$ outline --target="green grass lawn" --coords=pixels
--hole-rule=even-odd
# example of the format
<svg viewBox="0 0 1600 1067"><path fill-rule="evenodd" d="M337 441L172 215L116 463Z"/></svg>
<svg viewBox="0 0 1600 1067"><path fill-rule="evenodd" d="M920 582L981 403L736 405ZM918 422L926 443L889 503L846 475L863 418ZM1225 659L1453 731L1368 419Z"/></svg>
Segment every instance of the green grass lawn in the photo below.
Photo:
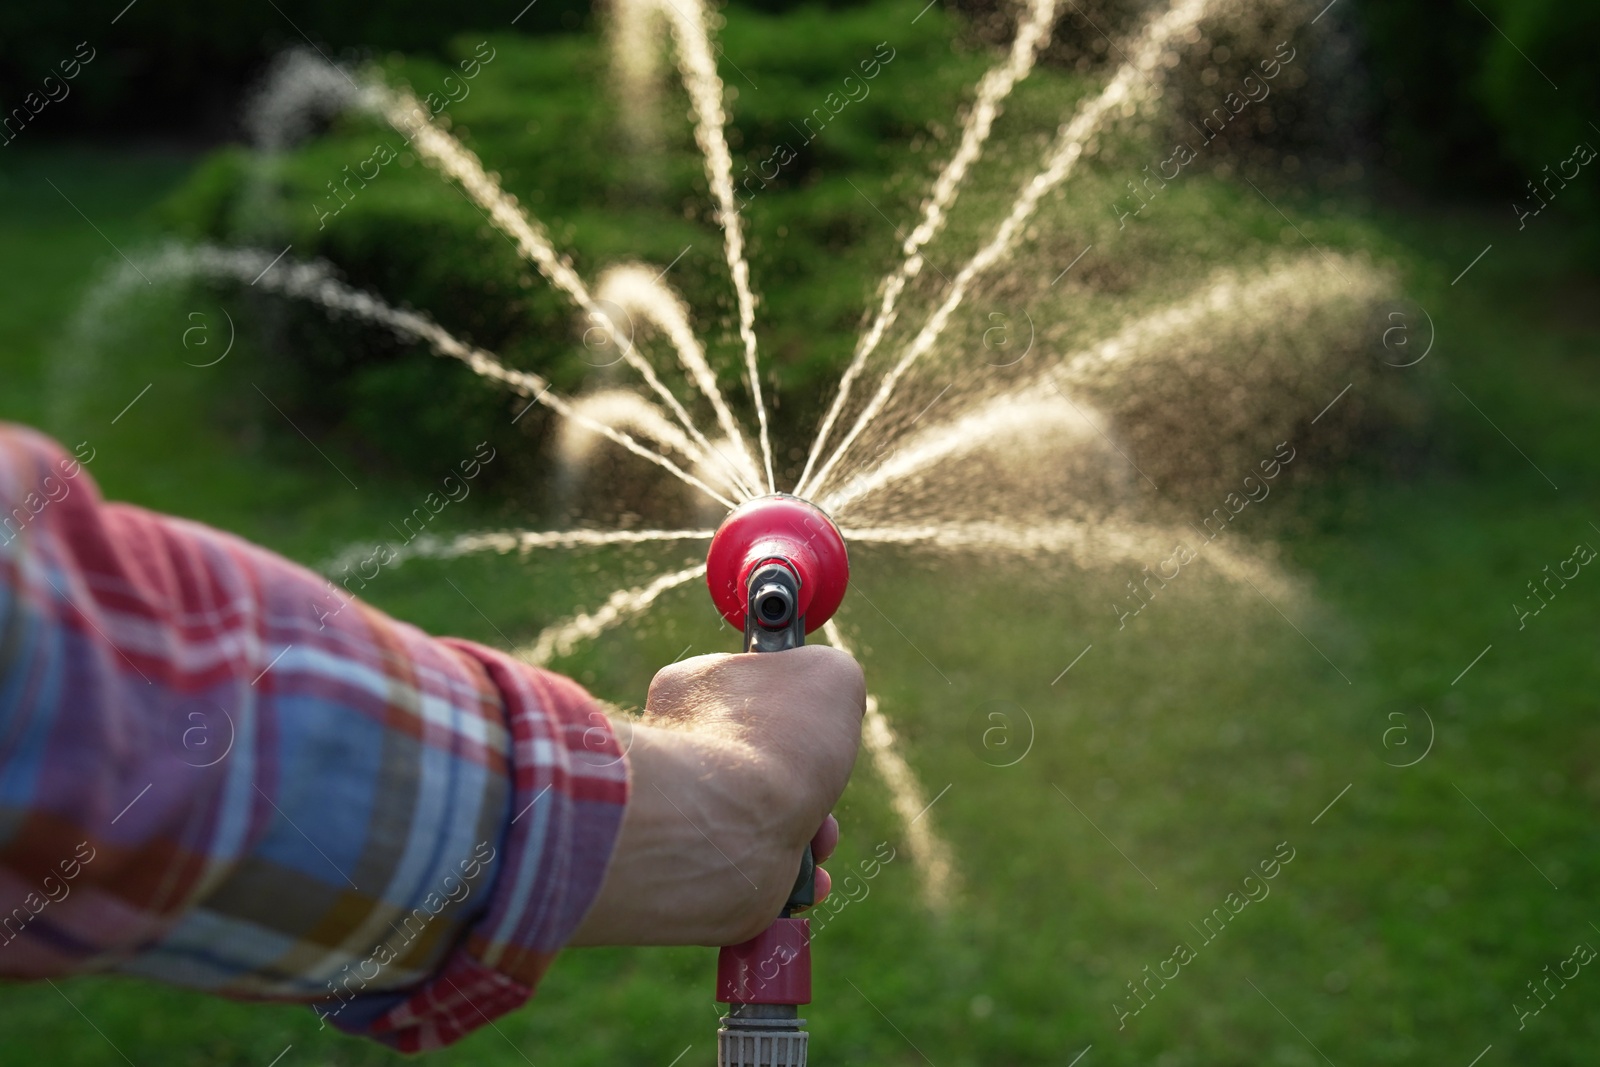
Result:
<svg viewBox="0 0 1600 1067"><path fill-rule="evenodd" d="M1531 232L1514 241L1471 215L1363 218L1398 249L1408 290L1437 324L1427 448L1415 455L1336 463L1308 436L1299 477L1233 534L1238 548L1272 544L1304 592L1281 609L1199 567L1120 632L1107 605L1131 573L1042 575L1037 567L860 547L853 554L860 590L841 615L930 798L947 788L927 817L953 845L963 889L948 915L926 911L883 785L864 763L842 804L841 872L888 840L900 856L816 940L816 1001L809 1011L817 1063L1041 1064L1127 1065L1471 1063L1558 1064L1591 1062L1600 1030L1600 978L1584 971L1521 1031L1511 1002L1582 941L1600 945L1597 700L1600 579L1585 573L1520 632L1509 604L1580 541L1600 545L1595 506L1600 285L1574 268L1559 234ZM215 523L312 564L349 542L381 538L447 468L390 470L329 443L323 457L253 392L273 371L249 335L218 368L196 369L182 332L200 321L217 330L224 301L151 293L111 324L110 356L88 380L73 376L70 319L95 273L157 235L146 211L187 174L191 159L64 150L9 157L0 204L0 252L10 284L0 291L0 414L98 447L94 471L107 494ZM235 1004L127 980L84 979L0 993L0 1060L65 1065L258 1065L351 1065L391 1061L381 1049L323 1030L306 1009ZM556 966L536 1002L430 1061L479 1065L711 1063L713 950L571 951ZM555 557L406 564L371 587L376 604L426 628L497 643L530 638L541 626L678 557L599 551ZM696 587L561 665L607 698L637 703L654 668L681 654L733 648ZM997 767L979 742L996 699L1026 710L1031 749L1015 766ZM1285 842L1294 857L1209 943L1194 929ZM1182 941L1194 955L1120 1030L1114 1003L1138 1008L1128 988L1171 958ZM516 520L476 497L445 517L453 531ZM1497 248L1454 287L1449 281L1490 240Z"/></svg>

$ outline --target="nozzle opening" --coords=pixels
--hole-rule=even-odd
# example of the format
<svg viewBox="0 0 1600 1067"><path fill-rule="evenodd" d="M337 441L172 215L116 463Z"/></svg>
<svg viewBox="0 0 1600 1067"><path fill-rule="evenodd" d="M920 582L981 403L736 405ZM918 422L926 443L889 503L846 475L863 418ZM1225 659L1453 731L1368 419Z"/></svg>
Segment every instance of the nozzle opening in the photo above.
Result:
<svg viewBox="0 0 1600 1067"><path fill-rule="evenodd" d="M760 618L767 626L781 626L789 614L792 606L786 595L778 591L762 591L759 607Z"/></svg>
<svg viewBox="0 0 1600 1067"><path fill-rule="evenodd" d="M797 597L798 581L791 568L778 561L770 561L757 570L751 577L750 609L758 626L767 630L784 630L793 623L799 611Z"/></svg>

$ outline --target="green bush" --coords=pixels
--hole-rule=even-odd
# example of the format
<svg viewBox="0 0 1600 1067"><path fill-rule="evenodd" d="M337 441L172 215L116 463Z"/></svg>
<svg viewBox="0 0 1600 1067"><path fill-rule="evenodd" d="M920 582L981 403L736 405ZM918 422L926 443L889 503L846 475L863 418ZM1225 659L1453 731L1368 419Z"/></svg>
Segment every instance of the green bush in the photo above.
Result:
<svg viewBox="0 0 1600 1067"><path fill-rule="evenodd" d="M1592 53L1600 32L1600 8L1541 0L1455 0L1447 5L1396 4L1385 0L1363 0L1351 10L1365 37L1374 111L1388 167L1427 191L1494 200L1511 220L1513 199L1533 204L1525 184L1568 158L1579 140L1600 147L1600 78ZM1600 262L1600 188L1591 175L1560 189L1556 213L1584 230L1592 260Z"/></svg>
<svg viewBox="0 0 1600 1067"><path fill-rule="evenodd" d="M899 239L878 209L899 220L927 182L920 174L907 176L904 203L870 202L852 186L882 189L918 150L932 118L949 119L987 62L984 56L950 56L951 24L934 11L912 24L915 6L895 4L864 13L804 10L777 17L741 12L722 32L724 74L733 100L729 138L748 203L745 218L757 288L764 364L784 425L813 414L830 377L850 352L862 312ZM271 164L237 146L216 152L165 208L166 220L185 237L278 250L292 243L294 258L327 258L356 286L431 315L450 331L572 391L597 374L580 341L586 324L460 193L410 154L399 135L367 118L350 117ZM688 301L726 389L743 399L731 292L700 158L685 119L686 97L674 86L664 99L660 148L646 155L629 147L607 79L608 59L599 36L491 39L493 55L449 114L453 130L548 229L587 279L625 259L673 267L669 280ZM340 427L392 457L457 451L463 437L482 441L487 419L502 437L544 425L532 414L513 431L465 370L420 356L377 331L328 327L320 313L274 303L274 348L299 374L289 385L294 405L324 427ZM865 96L844 106L808 144L796 130L890 37ZM424 96L442 86L454 67L423 57L391 57L381 66L384 79ZM375 178L341 185L346 202L334 215L336 190L380 144L396 152ZM473 55L483 38L463 37L447 48L449 61ZM751 176L771 172L782 145L794 155L769 182ZM372 401L381 401L383 418L360 416ZM739 68L759 73L759 88L743 79Z"/></svg>
<svg viewBox="0 0 1600 1067"><path fill-rule="evenodd" d="M806 439L833 387L936 164L949 154L958 115L993 53L951 47L957 28L933 9L920 18L914 2L840 14L808 9L770 17L740 11L722 31L736 181L746 190L751 267L760 301L758 330L780 482L791 484L805 453L792 446ZM554 382L568 394L623 378L624 371L599 368L581 341L586 324L460 193L409 154L401 137L365 118L347 118L270 165L238 148L219 153L169 205L169 217L188 236L331 260L354 285L429 314L454 333ZM628 259L667 268L735 406L749 412L722 243L679 89L666 95L657 148L632 148L608 82L605 46L595 37L457 40L452 58L496 51L449 114L455 132L546 226L586 279ZM1040 340L1059 355L1187 295L1221 266L1273 264L1308 255L1305 236L1254 191L1228 187L1223 152L1161 194L1148 220L1119 221L1114 207L1142 167L1160 159L1146 134L1116 128L1061 192L1048 198L1010 259L987 274L926 364L960 377L996 319L1037 324ZM551 424L537 408L512 426L515 398L495 396L465 368L421 354L379 331L326 323L320 312L271 299L269 344L281 371L273 386L313 426L344 435L349 448L414 467L431 457L461 453L485 438L517 460L495 468L494 476L534 485L545 473L533 458ZM904 301L904 314L881 359L910 337L943 287L1004 216L1050 138L1092 80L1044 65L1009 100L986 157ZM456 68L425 58L394 58L383 76L426 97ZM1314 228L1318 250L1371 248L1371 234L1339 224ZM876 57L879 71L855 102L841 104L842 79ZM1065 285L1052 283L1090 244L1102 250ZM347 176L393 149L394 157L364 184ZM802 124L823 109L837 112L813 139ZM1328 338L1316 353L1354 353L1358 345ZM658 339L648 342L659 366L673 362ZM924 383L908 381L898 395L909 404ZM1204 40L1190 62L1215 55ZM1267 346L1262 359L1283 357L1283 346Z"/></svg>
<svg viewBox="0 0 1600 1067"><path fill-rule="evenodd" d="M1540 184L1558 172L1580 142L1588 144L1591 156L1600 145L1600 64L1595 63L1595 47L1600 38L1600 9L1590 5L1557 4L1551 0L1502 0L1488 9L1505 34L1492 35L1474 87L1499 129L1506 151L1518 169L1510 195L1530 207L1536 206L1524 183ZM1544 192L1556 213L1582 225L1591 261L1600 263L1600 178L1591 164L1569 183L1558 178Z"/></svg>

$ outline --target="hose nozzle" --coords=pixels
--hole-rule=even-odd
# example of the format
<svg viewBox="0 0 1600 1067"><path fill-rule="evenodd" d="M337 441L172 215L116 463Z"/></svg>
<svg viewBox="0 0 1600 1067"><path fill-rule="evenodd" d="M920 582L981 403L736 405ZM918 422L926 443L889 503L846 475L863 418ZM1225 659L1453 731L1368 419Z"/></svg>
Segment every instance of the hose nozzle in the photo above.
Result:
<svg viewBox="0 0 1600 1067"><path fill-rule="evenodd" d="M729 514L713 537L707 559L707 584L716 607L731 625L745 632L747 651L774 651L800 646L806 634L816 630L833 615L843 598L849 575L848 556L842 536L827 514L807 501L783 493L753 499Z"/></svg>
<svg viewBox="0 0 1600 1067"><path fill-rule="evenodd" d="M784 651L804 645L805 635L823 625L838 608L848 584L848 557L842 536L827 514L808 502L782 493L751 500L733 511L714 534L707 557L707 582L713 601L724 618L743 633L746 652ZM748 942L723 948L719 955L717 1000L730 1006L718 1034L718 1067L806 1067L809 1038L797 1009L811 1000L809 920L791 914L815 903L815 866L809 846L802 857L795 884L777 922Z"/></svg>

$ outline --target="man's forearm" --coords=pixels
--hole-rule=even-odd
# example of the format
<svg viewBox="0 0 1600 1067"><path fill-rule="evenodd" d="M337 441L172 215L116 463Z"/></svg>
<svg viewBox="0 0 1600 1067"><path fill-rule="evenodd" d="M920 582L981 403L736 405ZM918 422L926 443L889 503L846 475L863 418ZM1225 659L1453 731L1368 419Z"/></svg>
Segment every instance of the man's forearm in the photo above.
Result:
<svg viewBox="0 0 1600 1067"><path fill-rule="evenodd" d="M226 994L317 1001L329 1022L413 1049L440 1044L522 1001L588 908L602 879L626 799L626 765L605 721L578 686L466 642L438 641L348 598L311 573L225 534L130 508L103 504L82 464L39 436L0 426L0 559L0 973L27 978L113 968Z"/></svg>

